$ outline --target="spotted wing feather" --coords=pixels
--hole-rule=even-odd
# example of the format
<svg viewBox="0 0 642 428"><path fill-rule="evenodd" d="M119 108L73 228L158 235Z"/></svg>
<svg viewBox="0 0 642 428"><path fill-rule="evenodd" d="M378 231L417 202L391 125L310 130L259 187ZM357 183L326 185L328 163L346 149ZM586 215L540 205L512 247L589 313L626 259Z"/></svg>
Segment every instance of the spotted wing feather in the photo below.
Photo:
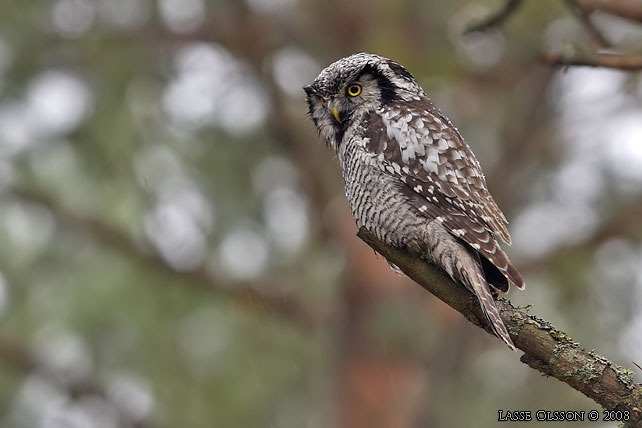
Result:
<svg viewBox="0 0 642 428"><path fill-rule="evenodd" d="M403 184L402 190L418 211L428 218L438 220L455 236L467 243L494 266L502 276L520 288L524 286L523 280L498 244L496 237L502 238L505 242L510 243L506 219L488 191L480 165L456 129L426 97L419 101L407 103L400 106L387 106L367 117L367 150L377 156L378 165L389 173L398 176ZM489 282L504 292L508 286L504 278L489 278Z"/></svg>

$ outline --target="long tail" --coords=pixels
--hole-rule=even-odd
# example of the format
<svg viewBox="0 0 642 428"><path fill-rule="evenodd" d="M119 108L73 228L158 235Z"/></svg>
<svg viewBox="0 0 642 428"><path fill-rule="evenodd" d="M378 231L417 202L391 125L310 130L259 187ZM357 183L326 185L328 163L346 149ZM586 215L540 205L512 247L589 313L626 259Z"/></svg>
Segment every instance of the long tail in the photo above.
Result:
<svg viewBox="0 0 642 428"><path fill-rule="evenodd" d="M483 273L483 268L479 253L469 245L459 240L443 227L439 222L434 221L427 224L426 230L427 242L426 254L454 280L462 284L468 289L475 294L482 308L484 314L489 321L495 335L508 345L514 351L515 347L495 305L495 302L490 292L490 286ZM506 281L506 287L501 287L507 289L507 281ZM497 272L498 276L503 274Z"/></svg>
<svg viewBox="0 0 642 428"><path fill-rule="evenodd" d="M483 276L479 267L474 273L465 272L465 276L469 281L469 286L477 297L481 305L484 314L490 322L492 329L496 336L500 338L504 342L513 350L516 349L502 320L493 298L489 290L489 286L486 280Z"/></svg>

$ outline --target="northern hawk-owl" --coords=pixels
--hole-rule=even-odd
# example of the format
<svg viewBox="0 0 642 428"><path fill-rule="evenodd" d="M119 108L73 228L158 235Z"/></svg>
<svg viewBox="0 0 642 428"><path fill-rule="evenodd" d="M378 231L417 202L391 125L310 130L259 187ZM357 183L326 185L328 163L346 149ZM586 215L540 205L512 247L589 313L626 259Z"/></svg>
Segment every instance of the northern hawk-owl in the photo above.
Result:
<svg viewBox="0 0 642 428"><path fill-rule="evenodd" d="M345 185L345 192L358 227L364 227L388 244L426 256L455 280L475 294L496 335L514 350L514 345L495 305L490 286L507 293L510 283L523 289L524 281L498 244L498 237L510 245L506 218L489 193L480 165L458 131L431 101L411 74L401 64L374 54L360 53L339 60L324 69L310 85L305 87L310 116L322 137L337 154Z"/></svg>

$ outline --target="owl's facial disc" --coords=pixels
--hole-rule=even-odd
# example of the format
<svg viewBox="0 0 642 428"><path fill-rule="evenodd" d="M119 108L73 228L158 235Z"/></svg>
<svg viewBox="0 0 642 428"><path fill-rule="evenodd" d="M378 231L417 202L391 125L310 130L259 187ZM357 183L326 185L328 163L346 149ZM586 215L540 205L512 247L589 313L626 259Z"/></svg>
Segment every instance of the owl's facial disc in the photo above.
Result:
<svg viewBox="0 0 642 428"><path fill-rule="evenodd" d="M310 117L313 121L319 133L334 150L338 151L345 135L353 124L358 123L364 115L394 101L415 99L422 90L407 71L400 65L380 56L361 53L339 60L325 68L310 85L305 87Z"/></svg>

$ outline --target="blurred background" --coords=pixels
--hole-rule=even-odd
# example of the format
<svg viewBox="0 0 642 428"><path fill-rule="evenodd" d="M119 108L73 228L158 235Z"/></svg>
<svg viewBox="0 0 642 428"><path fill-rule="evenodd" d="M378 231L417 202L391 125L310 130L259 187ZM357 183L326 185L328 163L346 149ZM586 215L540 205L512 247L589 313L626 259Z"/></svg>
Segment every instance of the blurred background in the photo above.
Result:
<svg viewBox="0 0 642 428"><path fill-rule="evenodd" d="M336 161L308 120L302 89L331 61L360 50L379 53L404 64L468 140L485 170L490 189L508 217L514 243L508 252L527 280L526 292L511 292L510 299L569 332L580 343L629 368L642 361L642 87L640 73L594 68L555 69L537 60L541 51L575 52L594 51L597 43L582 18L564 1L524 2L500 28L463 36L465 28L502 8L504 1L313 1L299 0L0 0L0 428L224 427L337 428L496 426L498 410L591 410L599 406L572 389L521 364L517 355L404 277L395 274L356 237ZM642 51L642 26L597 10L590 18L619 53Z"/></svg>

